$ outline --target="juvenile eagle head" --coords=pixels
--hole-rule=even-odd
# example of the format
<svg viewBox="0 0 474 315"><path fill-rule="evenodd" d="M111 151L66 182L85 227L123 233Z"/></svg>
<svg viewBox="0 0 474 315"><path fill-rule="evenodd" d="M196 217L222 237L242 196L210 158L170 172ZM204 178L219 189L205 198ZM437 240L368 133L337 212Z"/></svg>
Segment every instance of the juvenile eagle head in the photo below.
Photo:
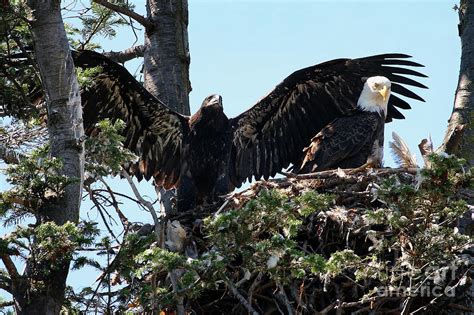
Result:
<svg viewBox="0 0 474 315"><path fill-rule="evenodd" d="M391 89L391 82L388 78L381 76L375 76L373 77L369 77L365 83L362 91L360 96L358 100L358 105L362 110L383 113L385 117L387 112L387 107L390 95Z"/></svg>
<svg viewBox="0 0 474 315"><path fill-rule="evenodd" d="M216 107L221 109L223 108L222 99L221 95L217 94L212 94L205 98L203 102L202 103L201 108L211 107L216 108Z"/></svg>

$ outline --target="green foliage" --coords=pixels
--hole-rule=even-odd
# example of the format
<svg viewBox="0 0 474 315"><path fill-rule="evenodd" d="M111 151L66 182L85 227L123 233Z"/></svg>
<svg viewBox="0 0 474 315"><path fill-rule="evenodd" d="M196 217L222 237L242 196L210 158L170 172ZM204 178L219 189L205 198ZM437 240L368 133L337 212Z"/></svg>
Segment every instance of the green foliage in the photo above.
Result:
<svg viewBox="0 0 474 315"><path fill-rule="evenodd" d="M84 69L79 67L76 68L76 75L81 88L85 88L90 86L94 83L93 82L94 77L102 72L102 68L100 66L98 67L88 68Z"/></svg>
<svg viewBox="0 0 474 315"><path fill-rule="evenodd" d="M186 258L178 253L174 253L164 249L158 247L154 247L146 250L135 258L138 264L143 264L143 267L138 269L136 272L137 277L141 278L143 275L148 274L151 269L158 272L163 271L170 271L182 266L186 263Z"/></svg>
<svg viewBox="0 0 474 315"><path fill-rule="evenodd" d="M329 194L320 194L314 191L308 191L296 198L297 203L300 205L298 210L301 216L308 216L319 211L326 209L334 202L334 196Z"/></svg>
<svg viewBox="0 0 474 315"><path fill-rule="evenodd" d="M240 256L243 262L243 267L253 272L257 271L267 274L278 282L285 283L296 277L300 278L310 273L322 272L324 268L321 257L313 255L307 255L298 248L298 244L295 238L300 230L306 217L319 211L327 209L331 201L331 197L318 194L314 192L307 192L293 201L283 194L273 190L269 191L263 190L256 199L248 202L242 209L230 211L207 219L205 225L211 242L229 263Z"/></svg>
<svg viewBox="0 0 474 315"><path fill-rule="evenodd" d="M361 258L355 254L353 250L347 250L339 251L332 254L326 265L327 270L331 276L335 276L341 274L345 269L350 268L356 266L361 262Z"/></svg>
<svg viewBox="0 0 474 315"><path fill-rule="evenodd" d="M28 23L26 22L27 10L25 2L18 2L14 3L10 2L11 6L3 7L0 13L0 108L4 115L10 115L17 118L29 120L32 116L37 117L39 113L37 108L32 105L41 89L40 77L34 66L26 57L23 53L26 47L32 44L32 39Z"/></svg>
<svg viewBox="0 0 474 315"><path fill-rule="evenodd" d="M93 175L103 176L114 175L118 175L121 171L123 164L136 160L136 156L128 150L123 147L124 138L120 133L125 127L125 122L118 120L113 123L109 119L98 122L97 127L100 131L96 136L88 138L85 144L87 157L85 167L86 171Z"/></svg>
<svg viewBox="0 0 474 315"><path fill-rule="evenodd" d="M60 174L63 164L61 160L49 157L48 148L40 148L32 152L29 156L24 158L16 165L11 165L6 169L7 181L13 188L0 194L0 214L3 218L8 214L13 215L5 220L5 224L16 222L23 215L29 214L33 214L47 202L61 197L66 186L77 181L75 178L69 178ZM20 214L19 218L15 215Z"/></svg>
<svg viewBox="0 0 474 315"><path fill-rule="evenodd" d="M418 180L418 185L401 184L395 176L384 182L379 192L379 196L387 205L387 209L383 209L383 215L379 215L378 222L391 225L396 235L404 235L403 239L409 238L410 244L404 244L401 240L393 238L388 240L391 246L399 246L403 249L410 247L410 254L403 258L405 263L415 267L426 265L444 264L453 259L459 251L467 245L470 241L468 236L457 233L452 226L453 222L467 211L467 202L457 197L457 192L463 187L470 187L472 183L472 172L463 168L465 161L452 156L446 156L433 154L429 158L432 164L431 169L423 169ZM376 212L369 212L368 215L373 217Z"/></svg>
<svg viewBox="0 0 474 315"><path fill-rule="evenodd" d="M91 246L93 243L93 239L97 236L98 232L94 224L84 223L79 225L69 222L63 225L58 225L52 222L46 222L35 227L24 227L18 226L13 232L9 234L3 239L9 245L2 250L3 255L5 251L18 253L21 257L27 257L32 265L41 268L37 273L47 273L71 259L76 255L79 248Z"/></svg>
<svg viewBox="0 0 474 315"><path fill-rule="evenodd" d="M135 270L134 274L129 274L131 279L136 278L146 282L141 284L140 305L148 305L153 301L160 307L164 308L176 302L176 289L183 296L191 299L199 297L205 290L214 289L219 281L227 281L230 270L237 260L241 261L239 269L244 270L244 276L260 272L280 283L284 284L296 278L300 279L306 276L324 273L326 261L320 254L307 253L299 248L296 238L307 216L327 209L332 200L331 196L324 196L310 191L293 201L283 194L273 190L268 191L264 190L253 200L240 209L233 210L205 219L206 248L212 248L196 258L188 258L181 253L177 253L152 245L148 249L151 239L147 241L131 234L123 248L127 257L133 256L135 267L129 270ZM150 286L146 280L153 274L177 273L176 288L165 286ZM138 240L145 249L137 253Z"/></svg>
<svg viewBox="0 0 474 315"><path fill-rule="evenodd" d="M98 35L109 39L116 36L116 27L127 25L131 23L122 16L98 4L91 1L90 9L87 15L80 16L80 20L82 21L82 27L80 31L71 27L69 29L72 36L70 36L73 47L80 49L85 49L94 50L100 48L100 44L92 42L93 37ZM117 5L122 6L133 11L134 6L133 4L123 0L116 0L111 2Z"/></svg>
<svg viewBox="0 0 474 315"><path fill-rule="evenodd" d="M472 172L463 168L463 161L453 157L435 156L431 158L433 168L421 171L414 182L395 175L377 184L376 199L371 205L358 208L349 214L343 207L335 205L338 201L335 196L308 191L298 196L291 197L277 190L261 190L257 197L250 200L241 207L211 216L204 220L203 248L208 250L192 260L181 253L171 252L154 245L139 252L135 246L133 276L146 283L139 297L139 305L150 305L154 300L161 310L176 303L178 295L190 299L203 299L203 292L216 291L220 284L232 282L237 286L261 275L277 288L290 286L296 281L303 283L317 278L329 290L334 283L346 279L361 292L360 300L377 297L381 288L413 287L419 290L433 282L431 275L433 270L443 270L452 264L455 270L463 270L465 261L461 254L464 249L472 245L472 238L457 232L454 225L456 219L468 210L467 203L457 194L464 187L472 187ZM309 227L313 225L322 230L329 228L336 238L330 242L340 242L337 250L329 250L327 240L318 239L317 244L307 236ZM175 289L163 282L155 287L148 280L154 275L177 273ZM453 278L447 276L438 281L436 285L447 286ZM366 234L356 243L350 241L353 235ZM337 226L328 224L331 219ZM311 242L311 247L306 247L307 242Z"/></svg>

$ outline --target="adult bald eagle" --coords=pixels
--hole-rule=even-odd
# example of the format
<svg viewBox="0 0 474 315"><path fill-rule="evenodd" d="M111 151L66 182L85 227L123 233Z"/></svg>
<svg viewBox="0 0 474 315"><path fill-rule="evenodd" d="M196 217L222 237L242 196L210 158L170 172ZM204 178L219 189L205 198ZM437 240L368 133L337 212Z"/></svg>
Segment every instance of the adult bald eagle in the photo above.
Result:
<svg viewBox="0 0 474 315"><path fill-rule="evenodd" d="M311 144L303 150L305 156L300 164L295 164L294 169L300 173L308 173L337 168L382 167L384 135L384 127L391 90L391 82L388 78L381 76L375 76L367 79L357 102L357 106L352 113L337 118L326 126L311 140Z"/></svg>
<svg viewBox="0 0 474 315"><path fill-rule="evenodd" d="M123 119L126 123L124 145L139 155L139 170L134 174L139 178L154 178L156 185L163 186L167 189L177 187L178 209L183 210L211 201L239 186L246 180L268 178L292 164L301 164L301 152L310 142L312 138L332 122L353 115L367 79L374 76L383 76L391 80L391 92L422 101L424 100L401 84L425 88L425 86L403 75L425 76L407 67L421 67L417 63L407 60L410 56L399 54L386 54L357 59L337 59L296 71L285 79L252 107L235 118L228 119L223 111L222 98L218 95L212 95L206 98L197 112L190 117L174 112L153 96L121 66L100 54L88 50L74 54L75 65L84 68L101 66L102 70L93 80L93 84L84 88L81 93L84 110L84 126L89 131L100 118ZM405 118L396 108L409 109L409 103L392 94L387 105L385 121ZM377 126L384 122L382 118Z"/></svg>

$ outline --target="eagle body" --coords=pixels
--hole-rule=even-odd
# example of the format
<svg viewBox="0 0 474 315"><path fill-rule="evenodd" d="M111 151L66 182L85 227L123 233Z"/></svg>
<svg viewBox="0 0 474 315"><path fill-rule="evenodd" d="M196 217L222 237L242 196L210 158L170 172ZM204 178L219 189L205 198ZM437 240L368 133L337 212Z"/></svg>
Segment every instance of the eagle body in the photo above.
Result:
<svg viewBox="0 0 474 315"><path fill-rule="evenodd" d="M295 169L299 169L298 173L310 173L338 168L356 168L368 163L373 167L381 167L383 158L384 129L385 121L385 117L381 113L358 110L353 114L335 119L319 132L311 141L310 145L304 149L304 158L301 166L295 165Z"/></svg>
<svg viewBox="0 0 474 315"><path fill-rule="evenodd" d="M183 157L184 161L177 192L177 197L178 209L191 208L197 205L215 201L217 197L227 193L232 190L229 178L228 162L230 157L231 135L229 132L229 120L222 110L222 107L216 106L204 106L190 118L190 124L189 135L185 144Z"/></svg>
<svg viewBox="0 0 474 315"><path fill-rule="evenodd" d="M269 93L250 108L234 118L227 118L223 111L222 98L218 95L211 95L205 99L197 113L190 117L175 112L151 94L123 67L98 53L90 51L80 51L73 54L75 65L82 68L100 67L100 72L91 79L92 83L81 89L85 130L89 135L93 133L96 122L102 119L123 120L126 126L123 132L124 146L137 154L140 160L127 170L139 180L153 178L155 185L168 189L177 188L178 210L183 211L213 200L248 181L269 178L291 165L302 166L304 171L358 165L367 161L369 157L377 157L375 148L380 149L383 143L383 123L405 118L398 109L410 109L410 104L396 95L417 100L424 100L405 86L427 88L409 77L426 77L421 73L410 68L423 66L408 59L410 56L399 54L386 54L354 59L337 59L296 71L283 80ZM392 83L390 87L371 80L380 76ZM383 107L370 98L375 95L383 95ZM391 92L390 99L385 97Z"/></svg>

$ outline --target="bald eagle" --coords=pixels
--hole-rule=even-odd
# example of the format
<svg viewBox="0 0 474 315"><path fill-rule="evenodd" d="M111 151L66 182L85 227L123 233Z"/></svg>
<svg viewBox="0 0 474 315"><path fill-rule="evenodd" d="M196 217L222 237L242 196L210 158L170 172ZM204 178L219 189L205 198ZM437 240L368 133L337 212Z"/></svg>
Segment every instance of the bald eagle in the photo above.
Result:
<svg viewBox="0 0 474 315"><path fill-rule="evenodd" d="M310 145L303 150L304 156L301 165L295 164L293 168L300 173L309 173L337 168L382 167L384 135L384 128L391 89L391 82L388 78L381 76L367 78L357 102L357 107L349 114L336 118L312 138Z"/></svg>
<svg viewBox="0 0 474 315"><path fill-rule="evenodd" d="M336 166L327 161L333 157L321 152L329 146L333 152L347 151L350 146L365 146L354 159L341 158L336 164L354 167L366 162L368 155L373 155L374 150L369 143L379 139L378 148L383 144L380 135L384 122L405 118L396 108L409 109L409 104L395 94L422 101L424 100L401 84L425 88L422 84L403 75L425 76L409 68L423 66L409 60L410 56L402 54L385 54L356 59L337 59L296 71L285 79L252 107L235 118L229 119L223 111L222 96L212 95L206 98L197 112L190 117L174 112L147 91L126 69L102 55L91 51L82 51L74 54L75 65L84 68L100 66L102 71L93 78L93 83L83 88L81 94L84 111L83 115L86 132L92 130L98 120L106 118L123 120L126 124L124 145L139 155L140 159L135 175L138 179L154 177L155 184L166 189L177 188L178 210L182 211L213 200L241 185L244 181L263 178L267 179L291 164L309 168L313 162L319 169ZM383 111L374 111L371 107L380 105L364 101L364 91L380 90L385 93L386 101ZM328 138L334 139L313 150L313 143L304 153L314 152L314 157L306 159L301 151L312 142ZM341 138L351 139L352 143L336 140ZM377 76L383 76L392 82L381 80ZM357 130L357 138L351 133L351 129ZM352 136L346 138L340 130ZM389 100L388 88L392 93Z"/></svg>

